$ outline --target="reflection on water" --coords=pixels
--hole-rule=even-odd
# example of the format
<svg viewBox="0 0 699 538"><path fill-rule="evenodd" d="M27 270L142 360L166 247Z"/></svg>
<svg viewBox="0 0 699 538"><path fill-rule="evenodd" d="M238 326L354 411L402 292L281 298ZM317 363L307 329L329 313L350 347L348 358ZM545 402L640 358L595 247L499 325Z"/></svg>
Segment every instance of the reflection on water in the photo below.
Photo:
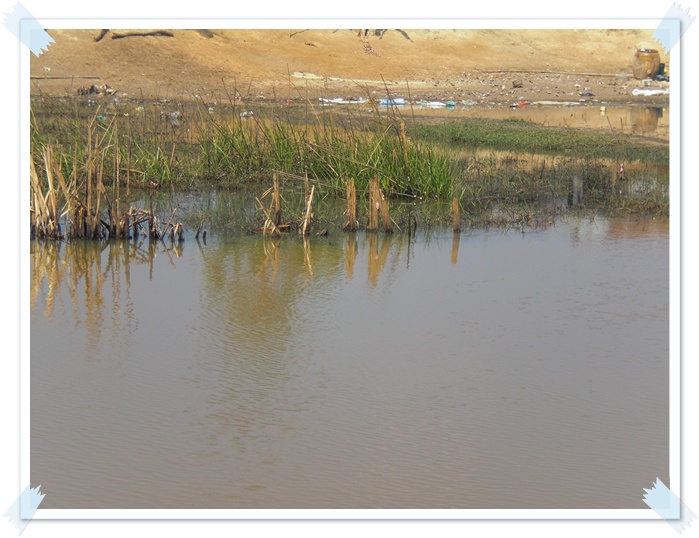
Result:
<svg viewBox="0 0 699 538"><path fill-rule="evenodd" d="M43 486L46 508L646 508L641 494L658 476L668 485L668 222L599 220L567 222L537 233L487 231L407 234L332 234L327 238L209 237L208 244L188 242L176 249L163 242L31 244L31 483Z"/></svg>

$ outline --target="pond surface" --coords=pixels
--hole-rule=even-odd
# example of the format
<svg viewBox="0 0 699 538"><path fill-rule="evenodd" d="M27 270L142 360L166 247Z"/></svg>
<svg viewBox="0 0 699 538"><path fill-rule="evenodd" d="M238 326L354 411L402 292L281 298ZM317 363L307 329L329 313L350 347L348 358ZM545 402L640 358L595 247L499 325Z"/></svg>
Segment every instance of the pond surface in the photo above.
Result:
<svg viewBox="0 0 699 538"><path fill-rule="evenodd" d="M329 237L266 239L260 236L222 235L181 244L108 242L31 245L31 483L47 494L41 508L616 508L647 509L642 497L658 476L669 488L669 242L667 221L595 220L563 221L546 230L526 233L489 230L460 233L419 230L417 236L331 232Z"/></svg>

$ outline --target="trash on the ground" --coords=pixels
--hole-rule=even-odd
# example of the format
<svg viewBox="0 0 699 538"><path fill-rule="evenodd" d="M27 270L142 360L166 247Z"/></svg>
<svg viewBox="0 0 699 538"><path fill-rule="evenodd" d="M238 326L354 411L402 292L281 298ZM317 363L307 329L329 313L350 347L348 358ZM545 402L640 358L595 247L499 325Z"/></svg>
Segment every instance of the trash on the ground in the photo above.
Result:
<svg viewBox="0 0 699 538"><path fill-rule="evenodd" d="M634 88L632 91L632 95L637 96L646 96L665 95L669 95L669 88Z"/></svg>
<svg viewBox="0 0 699 538"><path fill-rule="evenodd" d="M523 108L533 103L523 100L515 103L510 104L510 108Z"/></svg>
<svg viewBox="0 0 699 538"><path fill-rule="evenodd" d="M423 108L441 108L446 106L446 103L439 101L422 101L418 104Z"/></svg>
<svg viewBox="0 0 699 538"><path fill-rule="evenodd" d="M663 74L659 74L655 76L653 80L660 82L668 82L670 81L669 76Z"/></svg>
<svg viewBox="0 0 699 538"><path fill-rule="evenodd" d="M332 98L327 98L319 97L319 101L324 104L332 105L333 104L362 104L367 102L367 99L363 98L351 98L345 99L340 97Z"/></svg>
<svg viewBox="0 0 699 538"><path fill-rule="evenodd" d="M652 79L660 72L660 56L657 50L653 49L647 49L643 48L637 50L634 56L633 65L633 72L634 78L640 80L648 78Z"/></svg>
<svg viewBox="0 0 699 538"><path fill-rule="evenodd" d="M579 94L581 95L579 96L584 97L590 97L595 96L595 94L591 92L583 92Z"/></svg>
<svg viewBox="0 0 699 538"><path fill-rule="evenodd" d="M169 113L163 110L160 115L161 116L161 120L166 119L172 126L176 127L180 125L180 119L182 115L180 111L174 111Z"/></svg>
<svg viewBox="0 0 699 538"><path fill-rule="evenodd" d="M239 116L244 119L248 119L247 118L253 117L254 114L253 111L249 110L244 110L239 113Z"/></svg>
<svg viewBox="0 0 699 538"><path fill-rule="evenodd" d="M406 104L404 98L381 98L379 101L379 105L387 107L388 106L403 106Z"/></svg>
<svg viewBox="0 0 699 538"><path fill-rule="evenodd" d="M468 107L477 105L478 103L477 101L470 99L466 99L468 100L463 100L462 99L461 104Z"/></svg>
<svg viewBox="0 0 699 538"><path fill-rule="evenodd" d="M92 85L88 87L82 87L77 90L78 95L89 95L96 94L98 95L104 93L110 95L116 93L116 90L105 84L104 84L99 87L95 85Z"/></svg>
<svg viewBox="0 0 699 538"><path fill-rule="evenodd" d="M82 87L77 90L78 95L84 95L99 94L100 92L99 88L95 85L91 85L93 86L86 87Z"/></svg>

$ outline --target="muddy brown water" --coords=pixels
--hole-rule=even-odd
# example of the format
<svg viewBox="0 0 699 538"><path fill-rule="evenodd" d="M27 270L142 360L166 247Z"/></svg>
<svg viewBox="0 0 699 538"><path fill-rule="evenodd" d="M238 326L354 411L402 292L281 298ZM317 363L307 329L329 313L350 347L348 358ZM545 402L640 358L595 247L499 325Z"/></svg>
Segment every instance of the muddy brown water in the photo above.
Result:
<svg viewBox="0 0 699 538"><path fill-rule="evenodd" d="M189 239L179 246L164 242L31 244L31 483L47 494L41 508L646 508L641 496L657 477L669 484L668 222L595 219L563 221L546 230L524 233L491 229L458 234L422 231L415 236L332 232L327 238L269 240L258 236L210 235L205 243Z"/></svg>

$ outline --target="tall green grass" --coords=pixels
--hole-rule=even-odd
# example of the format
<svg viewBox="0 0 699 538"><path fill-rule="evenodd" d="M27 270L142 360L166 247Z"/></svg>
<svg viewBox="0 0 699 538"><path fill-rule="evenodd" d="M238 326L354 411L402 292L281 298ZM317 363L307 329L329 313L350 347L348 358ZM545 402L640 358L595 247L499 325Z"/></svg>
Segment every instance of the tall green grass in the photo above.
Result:
<svg viewBox="0 0 699 538"><path fill-rule="evenodd" d="M43 148L51 146L65 178L76 177L79 182L89 176L88 144L104 164L101 177L107 189L125 185L133 189L183 190L221 188L266 191L274 173L281 173L290 194L289 179L308 177L315 185L317 198L344 197L347 179L355 181L359 197L366 196L370 179L378 174L382 190L393 198L392 207L416 211L422 200L435 200L448 216L452 197L457 197L466 219L504 204L521 206L567 199L573 176L582 180L585 186L584 207L615 211L668 213L668 146L641 145L627 136L545 127L520 120L467 120L431 125L392 109L381 110L376 104L366 113L352 106L327 108L309 102L300 105L246 106L232 100L212 110L203 103L143 102L87 104L84 98L32 101L31 150L36 167L41 167ZM630 182L620 190L609 181L620 161L628 164ZM210 215L223 223L232 207L221 205ZM504 149L507 153L473 152L474 148ZM87 140L88 124L93 138Z"/></svg>

